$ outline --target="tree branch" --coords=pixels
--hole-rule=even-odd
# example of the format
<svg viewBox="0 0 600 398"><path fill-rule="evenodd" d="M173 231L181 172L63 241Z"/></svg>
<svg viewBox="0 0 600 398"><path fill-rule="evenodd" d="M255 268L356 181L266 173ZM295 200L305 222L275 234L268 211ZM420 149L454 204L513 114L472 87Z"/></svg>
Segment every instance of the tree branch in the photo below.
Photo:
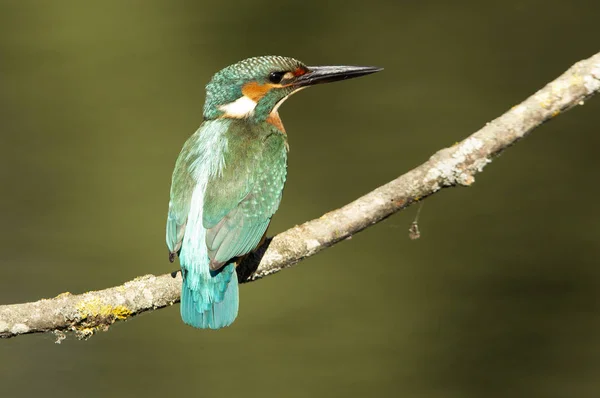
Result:
<svg viewBox="0 0 600 398"><path fill-rule="evenodd" d="M285 231L264 244L237 268L242 283L256 280L289 267L378 222L445 187L471 185L474 181L474 175L479 172L498 154L525 136L536 127L577 105L581 104L600 90L600 52L589 59L578 62L561 76L527 99L467 138L454 146L439 151L426 162L405 174L341 208L330 212L321 217ZM6 338L28 333L55 332L59 343L64 337L64 331L74 331L80 339L88 337L98 330L105 330L117 320L124 320L141 313L172 305L179 300L181 280L167 274L159 276L149 275L137 278L120 286L76 295L65 293L53 298L30 303L0 306L0 337Z"/></svg>

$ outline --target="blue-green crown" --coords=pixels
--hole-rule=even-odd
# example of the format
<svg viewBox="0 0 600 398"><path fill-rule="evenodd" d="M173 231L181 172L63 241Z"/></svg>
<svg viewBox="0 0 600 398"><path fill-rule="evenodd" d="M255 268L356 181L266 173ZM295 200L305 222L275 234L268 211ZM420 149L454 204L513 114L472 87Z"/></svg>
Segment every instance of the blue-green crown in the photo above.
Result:
<svg viewBox="0 0 600 398"><path fill-rule="evenodd" d="M204 119L215 119L224 113L218 107L233 102L242 96L242 88L246 83L255 82L262 84L269 84L269 74L273 72L283 72L294 71L300 68L307 69L303 63L293 58L278 56L261 56L246 59L227 67L216 73L206 87L206 99L204 107ZM256 110L256 116L260 118L266 117L277 102L289 94L293 89L275 89L260 102Z"/></svg>

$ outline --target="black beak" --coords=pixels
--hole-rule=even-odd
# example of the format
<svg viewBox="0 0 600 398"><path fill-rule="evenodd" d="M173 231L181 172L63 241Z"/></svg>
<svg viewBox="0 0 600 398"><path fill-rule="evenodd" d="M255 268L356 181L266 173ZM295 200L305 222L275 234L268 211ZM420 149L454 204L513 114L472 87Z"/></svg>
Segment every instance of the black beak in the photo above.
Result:
<svg viewBox="0 0 600 398"><path fill-rule="evenodd" d="M305 74L298 77L296 79L292 84L293 86L302 87L318 84L332 82L354 78L374 73L383 70L383 68L367 66L310 66Z"/></svg>

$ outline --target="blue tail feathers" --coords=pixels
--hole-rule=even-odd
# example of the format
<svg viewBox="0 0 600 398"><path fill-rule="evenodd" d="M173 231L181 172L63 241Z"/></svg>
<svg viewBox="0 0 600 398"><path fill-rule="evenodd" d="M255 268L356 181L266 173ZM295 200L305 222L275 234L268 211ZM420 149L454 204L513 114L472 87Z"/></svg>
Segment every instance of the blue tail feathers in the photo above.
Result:
<svg viewBox="0 0 600 398"><path fill-rule="evenodd" d="M238 311L239 302L238 281L236 271L233 263L224 266L219 272L211 273L211 279L207 283L201 284L197 290L193 290L188 283L187 278L183 279L180 310L182 319L185 323L197 328L203 328L218 329L230 325L236 318Z"/></svg>

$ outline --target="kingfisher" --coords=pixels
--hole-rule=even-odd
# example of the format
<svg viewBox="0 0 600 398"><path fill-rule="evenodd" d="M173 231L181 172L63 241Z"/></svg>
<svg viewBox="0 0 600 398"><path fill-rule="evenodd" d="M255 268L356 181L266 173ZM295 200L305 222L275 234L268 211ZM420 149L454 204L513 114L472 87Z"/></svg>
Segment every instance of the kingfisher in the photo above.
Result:
<svg viewBox="0 0 600 398"><path fill-rule="evenodd" d="M278 113L279 106L292 94L309 86L353 78L377 72L382 68L366 66L308 66L293 58L278 56L260 56L246 59L223 69L214 75L206 87L206 98L203 111L203 121L198 129L185 143L177 159L172 177L166 234L170 262L179 257L183 282L182 286L180 311L183 322L197 328L217 329L230 325L237 316L239 303L238 280L235 268L242 258L256 248L264 238L272 217L279 207L286 178L288 145L286 132Z"/></svg>

